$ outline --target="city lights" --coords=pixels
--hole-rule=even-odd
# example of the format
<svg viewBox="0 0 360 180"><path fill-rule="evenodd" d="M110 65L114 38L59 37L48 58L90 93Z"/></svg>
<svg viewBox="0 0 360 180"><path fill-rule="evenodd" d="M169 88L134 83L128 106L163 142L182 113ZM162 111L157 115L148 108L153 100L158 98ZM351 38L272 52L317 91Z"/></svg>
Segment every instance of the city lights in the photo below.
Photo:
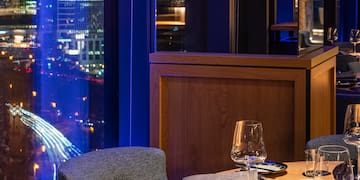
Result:
<svg viewBox="0 0 360 180"><path fill-rule="evenodd" d="M36 176L37 172L40 167L39 164L35 163L34 162L33 169L33 176Z"/></svg>
<svg viewBox="0 0 360 180"><path fill-rule="evenodd" d="M40 168L38 164L36 163L35 162L33 166L34 174L36 174L36 171Z"/></svg>
<svg viewBox="0 0 360 180"><path fill-rule="evenodd" d="M89 131L92 133L94 133L94 127L89 127Z"/></svg>
<svg viewBox="0 0 360 180"><path fill-rule="evenodd" d="M47 150L52 152L48 155L50 155L52 160L58 164L59 164L65 160L70 159L71 157L80 155L81 151L75 146L59 131L53 126L38 116L17 106L13 106L9 104L5 104L9 107L9 111L15 116L20 116L20 120L27 126L34 130L42 139L44 143L41 147L41 151L44 152ZM38 166L36 169L40 168Z"/></svg>
<svg viewBox="0 0 360 180"><path fill-rule="evenodd" d="M103 148L102 141L103 126L94 126L103 116L102 96L97 94L91 97L89 92L103 92L95 88L103 88L104 38L104 25L103 0L87 1L62 0L58 1L46 1L25 0L20 2L11 0L1 3L0 14L2 19L0 30L0 54L3 76L0 87L4 87L2 97L3 102L7 102L5 108L1 110L9 114L9 118L5 117L2 121L3 125L0 129L8 138L5 143L12 152L5 155L2 159L12 159L17 158L25 163L21 165L23 174L7 174L10 170L5 172L4 169L15 169L19 166L14 163L5 163L0 169L0 177L26 179L30 177L35 180L42 179L57 179L57 167L63 162L73 157L96 148ZM94 122L89 122L90 116L94 118ZM91 107L93 103L100 108ZM33 113L25 109L33 110ZM71 137L71 143L67 137Z"/></svg>
<svg viewBox="0 0 360 180"><path fill-rule="evenodd" d="M41 146L41 151L44 152L46 152L46 146L44 145Z"/></svg>
<svg viewBox="0 0 360 180"><path fill-rule="evenodd" d="M51 102L51 106L52 108L56 108L57 106L56 102Z"/></svg>

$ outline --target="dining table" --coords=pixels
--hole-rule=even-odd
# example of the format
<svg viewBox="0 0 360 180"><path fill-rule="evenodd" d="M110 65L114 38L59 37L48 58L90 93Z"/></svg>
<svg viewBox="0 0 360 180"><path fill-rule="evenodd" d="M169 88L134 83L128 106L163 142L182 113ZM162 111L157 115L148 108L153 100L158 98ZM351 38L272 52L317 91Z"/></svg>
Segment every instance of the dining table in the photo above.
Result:
<svg viewBox="0 0 360 180"><path fill-rule="evenodd" d="M287 165L286 169L280 172L268 174L259 174L254 177L258 177L254 179L269 180L275 179L278 180L311 180L309 179L316 180L333 180L334 178L333 174L330 171L329 175L312 177L308 177L303 175L306 165L306 161L295 161L293 162L286 162L280 163ZM213 173L205 174L197 174L189 176L183 178L183 180L227 180L244 179L244 175L245 171L240 171L240 168L236 168L228 170ZM336 168L330 165L328 169L332 169Z"/></svg>
<svg viewBox="0 0 360 180"><path fill-rule="evenodd" d="M334 178L332 174L326 175L327 176L308 177L304 176L303 173L305 169L306 163L305 161L296 161L292 162L284 162L283 164L287 165L287 167L285 171L283 172L265 175L260 175L262 176L261 179L268 180L274 179L279 180L307 180L311 179L324 180L333 180ZM228 170L219 172L217 173L231 173L239 171L239 168L235 168L235 169Z"/></svg>

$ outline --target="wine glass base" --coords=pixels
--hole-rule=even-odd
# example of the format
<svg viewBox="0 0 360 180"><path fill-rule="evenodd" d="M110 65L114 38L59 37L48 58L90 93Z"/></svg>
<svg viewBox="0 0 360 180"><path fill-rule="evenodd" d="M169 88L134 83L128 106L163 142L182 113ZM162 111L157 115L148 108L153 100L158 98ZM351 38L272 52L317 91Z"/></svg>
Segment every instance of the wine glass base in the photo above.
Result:
<svg viewBox="0 0 360 180"><path fill-rule="evenodd" d="M353 52L349 53L349 55L359 57L360 56L360 52Z"/></svg>
<svg viewBox="0 0 360 180"><path fill-rule="evenodd" d="M314 175L314 171L305 171L307 172L303 172L302 175L308 177L314 177L315 173Z"/></svg>
<svg viewBox="0 0 360 180"><path fill-rule="evenodd" d="M316 176L326 176L332 174L328 171L323 170L319 172L316 172Z"/></svg>

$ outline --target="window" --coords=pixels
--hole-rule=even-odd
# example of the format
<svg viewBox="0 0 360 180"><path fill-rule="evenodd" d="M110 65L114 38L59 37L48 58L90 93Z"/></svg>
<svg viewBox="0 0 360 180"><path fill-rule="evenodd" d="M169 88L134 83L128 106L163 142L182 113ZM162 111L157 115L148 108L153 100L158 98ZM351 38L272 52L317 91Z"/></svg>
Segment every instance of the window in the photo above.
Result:
<svg viewBox="0 0 360 180"><path fill-rule="evenodd" d="M197 52L230 52L229 41L229 1L220 1L199 0L195 1L185 0L156 0L156 42L155 46L157 51L174 51Z"/></svg>
<svg viewBox="0 0 360 180"><path fill-rule="evenodd" d="M0 61L1 65L0 84L0 110L2 114L0 121L0 179L49 179L54 176L57 167L61 162L83 153L105 147L105 127L107 122L105 118L104 107L104 75L105 71L104 44L104 0L70 0L42 1L28 0L20 1L11 0L0 2Z"/></svg>

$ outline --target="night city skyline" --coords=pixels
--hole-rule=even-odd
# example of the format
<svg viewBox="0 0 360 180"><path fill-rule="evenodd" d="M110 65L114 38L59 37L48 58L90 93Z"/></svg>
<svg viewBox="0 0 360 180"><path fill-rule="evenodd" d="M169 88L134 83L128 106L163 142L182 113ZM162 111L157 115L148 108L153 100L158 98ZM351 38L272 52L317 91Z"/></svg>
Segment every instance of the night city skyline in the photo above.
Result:
<svg viewBox="0 0 360 180"><path fill-rule="evenodd" d="M103 1L94 0L86 1L76 1L64 0L39 2L27 0L9 1L0 1L0 61L2 74L0 78L0 112L4 115L0 119L0 179L56 179L56 169L61 162L85 152L103 148L104 109L103 100L104 54Z"/></svg>

